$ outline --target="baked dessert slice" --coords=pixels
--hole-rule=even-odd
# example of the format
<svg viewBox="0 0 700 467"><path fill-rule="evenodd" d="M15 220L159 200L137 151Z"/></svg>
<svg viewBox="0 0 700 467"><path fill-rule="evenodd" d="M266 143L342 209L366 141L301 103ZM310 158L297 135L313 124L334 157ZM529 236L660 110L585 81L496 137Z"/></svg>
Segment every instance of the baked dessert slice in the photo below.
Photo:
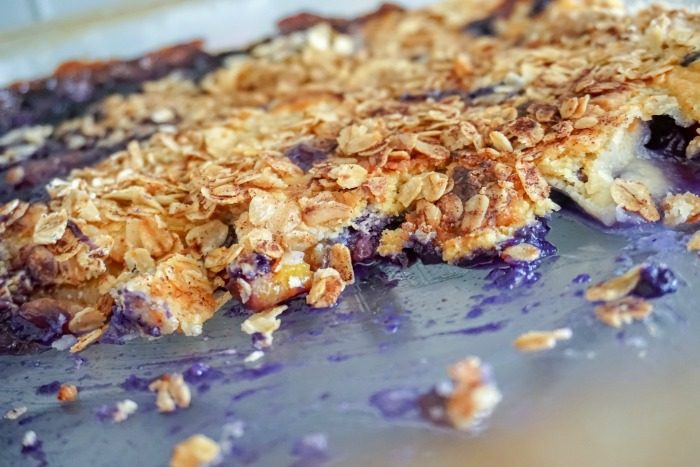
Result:
<svg viewBox="0 0 700 467"><path fill-rule="evenodd" d="M410 254L431 261L468 264L499 256L511 263L529 263L553 253L539 220L558 208L551 198L551 188L561 191L605 224L629 218L658 221L660 197L677 188L666 172L656 124L669 125L684 137L672 143L693 156L696 99L681 91L677 80L694 81L696 65L689 63L698 30L698 15L655 7L632 15L600 2L555 2L543 9L541 2L509 1L476 7L470 2L447 2L415 12L390 7L352 22L300 16L282 22L287 33L234 56L199 81L173 76L144 85L141 92L98 101L93 127L115 120L135 129L146 118L161 122L149 139L127 139L125 149L46 185L47 201L12 200L2 207L0 219L0 313L6 330L23 339L49 342L66 332L79 337L74 350L101 338L141 333L153 337L175 332L196 336L218 307L233 297L256 314L244 328L250 332L271 332L284 302L303 293L311 307L331 307L354 279L353 264L381 258L401 262ZM83 132L88 113L60 124Z"/></svg>

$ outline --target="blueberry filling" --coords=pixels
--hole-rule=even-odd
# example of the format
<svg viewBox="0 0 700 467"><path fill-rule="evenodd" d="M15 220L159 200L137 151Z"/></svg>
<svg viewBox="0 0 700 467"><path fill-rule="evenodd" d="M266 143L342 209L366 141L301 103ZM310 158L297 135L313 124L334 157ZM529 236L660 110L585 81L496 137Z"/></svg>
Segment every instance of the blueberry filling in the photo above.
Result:
<svg viewBox="0 0 700 467"><path fill-rule="evenodd" d="M480 98L490 96L496 94L496 87L499 84L491 86L485 86L469 91L458 89L447 89L443 90L437 89L430 90L420 93L405 93L398 97L401 102L417 102L431 99L435 101L440 101L449 97L458 96L467 103L472 103ZM506 93L505 98L513 97L514 93Z"/></svg>
<svg viewBox="0 0 700 467"><path fill-rule="evenodd" d="M144 317L149 315L149 309L159 306L154 303L143 293L121 289L117 293L113 307L108 329L102 337L102 341L110 343L123 343L124 337L142 334L153 337L160 337L161 331L157 325L145 321ZM163 304L164 309L162 313L169 317L171 312L167 309L167 305Z"/></svg>
<svg viewBox="0 0 700 467"><path fill-rule="evenodd" d="M161 78L174 71L179 70L192 79L197 79L221 65L224 56L208 54L201 49L199 44L195 42L164 49L133 60L96 63L69 63L62 66L55 75L46 79L17 83L5 89L0 89L0 134L22 126L57 122L80 115L93 103L111 94L127 94L139 91L143 82Z"/></svg>
<svg viewBox="0 0 700 467"><path fill-rule="evenodd" d="M272 260L266 255L258 253L253 253L244 257L237 259L237 261L229 266L227 270L230 281L235 282L236 279L240 278L249 282L257 277L266 275L270 273L272 269Z"/></svg>
<svg viewBox="0 0 700 467"><path fill-rule="evenodd" d="M367 215L359 219L355 222L355 226L348 229L348 236L347 245L351 252L353 262L358 263L365 263L372 262L377 259L376 251L379 245L381 235L384 230L398 227L403 219L398 218L384 217L373 215Z"/></svg>
<svg viewBox="0 0 700 467"><path fill-rule="evenodd" d="M497 36L496 24L496 20L508 18L512 13L517 2L517 0L504 0L492 11L491 15L484 18L467 23L463 28L463 32L468 33L476 37L489 36ZM538 13L532 13L536 8L533 4L533 10L531 10L532 17Z"/></svg>
<svg viewBox="0 0 700 467"><path fill-rule="evenodd" d="M477 37L486 36L496 36L495 22L496 18L492 17L488 17L482 19L473 21L464 26L463 31Z"/></svg>
<svg viewBox="0 0 700 467"><path fill-rule="evenodd" d="M533 0L531 8L529 14L530 17L534 17L539 15L543 13L552 2L552 0Z"/></svg>
<svg viewBox="0 0 700 467"><path fill-rule="evenodd" d="M645 298L656 298L674 292L678 289L678 281L673 271L666 266L661 264L652 264L644 266L641 270L640 279L632 293L635 295Z"/></svg>
<svg viewBox="0 0 700 467"><path fill-rule="evenodd" d="M334 140L320 140L314 142L297 144L289 148L285 151L285 156L306 173L315 163L326 160L331 152L334 150L337 144Z"/></svg>
<svg viewBox="0 0 700 467"><path fill-rule="evenodd" d="M447 427L451 425L447 416L446 408L447 398L440 393L448 391L439 391L435 388L433 388L426 393L421 395L417 400L417 404L421 417L433 424L440 426ZM445 383L446 387L449 383Z"/></svg>
<svg viewBox="0 0 700 467"><path fill-rule="evenodd" d="M687 127L679 126L674 119L667 115L658 115L653 117L648 123L649 131L649 138L644 147L663 157L668 158L672 158L683 161L687 161L686 151L690 141L698 135L697 130L699 126L697 123Z"/></svg>
<svg viewBox="0 0 700 467"><path fill-rule="evenodd" d="M690 66L693 63L699 59L700 59L700 51L697 50L695 51L690 52L684 56L680 63L681 66L686 67Z"/></svg>

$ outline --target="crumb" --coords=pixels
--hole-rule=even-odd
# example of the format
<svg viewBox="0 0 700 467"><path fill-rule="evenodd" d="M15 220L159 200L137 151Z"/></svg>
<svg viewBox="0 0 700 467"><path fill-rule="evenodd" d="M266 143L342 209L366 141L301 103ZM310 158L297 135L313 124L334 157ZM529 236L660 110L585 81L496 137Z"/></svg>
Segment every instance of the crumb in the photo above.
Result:
<svg viewBox="0 0 700 467"><path fill-rule="evenodd" d="M246 363L251 363L256 361L264 357L264 352L259 350L256 350L252 352L244 359L245 364Z"/></svg>
<svg viewBox="0 0 700 467"><path fill-rule="evenodd" d="M603 301L607 302L617 300L631 293L639 282L641 275L641 266L636 266L624 273L624 274L594 285L588 288L585 295L586 299L590 301Z"/></svg>
<svg viewBox="0 0 700 467"><path fill-rule="evenodd" d="M531 262L540 258L541 252L537 247L528 243L522 243L505 248L501 254L501 257L508 262Z"/></svg>
<svg viewBox="0 0 700 467"><path fill-rule="evenodd" d="M25 432L22 439L22 444L23 448L32 448L36 446L39 442L38 438L35 432L31 430L30 430L26 432Z"/></svg>
<svg viewBox="0 0 700 467"><path fill-rule="evenodd" d="M59 389L57 395L57 399L62 402L67 402L76 400L79 392L77 386L70 384L62 384Z"/></svg>
<svg viewBox="0 0 700 467"><path fill-rule="evenodd" d="M272 344L273 334L280 326L282 321L277 317L287 309L286 305L274 307L264 311L254 313L241 324L241 329L246 333L255 336L261 335L263 339L258 339L258 342L264 342L263 347L268 347Z"/></svg>
<svg viewBox="0 0 700 467"><path fill-rule="evenodd" d="M629 324L635 320L642 320L651 314L653 310L653 305L642 298L631 296L600 305L595 308L596 317L602 322L610 326L618 328L625 324Z"/></svg>
<svg viewBox="0 0 700 467"><path fill-rule="evenodd" d="M546 350L554 348L559 340L569 340L572 336L572 331L568 328L561 328L550 331L533 331L527 332L519 336L513 343L516 348L522 352L528 352Z"/></svg>
<svg viewBox="0 0 700 467"><path fill-rule="evenodd" d="M697 231L692 235L688 241L687 246L688 251L700 251L700 231Z"/></svg>
<svg viewBox="0 0 700 467"><path fill-rule="evenodd" d="M127 399L117 403L116 408L112 415L112 419L117 423L120 423L126 420L138 410L138 404L131 400Z"/></svg>
<svg viewBox="0 0 700 467"><path fill-rule="evenodd" d="M500 391L490 377L488 370L477 357L469 357L449 367L448 373L452 381L439 384L430 392L419 399L422 415L437 424L450 426L462 430L469 430L477 427L479 423L490 415L502 398Z"/></svg>
<svg viewBox="0 0 700 467"><path fill-rule="evenodd" d="M221 451L219 444L206 436L198 434L190 437L179 443L174 447L170 463L170 467L199 467L211 464L219 458Z"/></svg>
<svg viewBox="0 0 700 467"><path fill-rule="evenodd" d="M149 385L149 391L157 393L156 404L158 408L159 412L172 412L179 408L182 409L189 407L191 400L191 392L188 385L184 380L182 375L178 373L164 374Z"/></svg>
<svg viewBox="0 0 700 467"><path fill-rule="evenodd" d="M26 406L18 406L8 410L4 415L4 418L8 420L15 420L19 418L26 413L28 409L27 408Z"/></svg>

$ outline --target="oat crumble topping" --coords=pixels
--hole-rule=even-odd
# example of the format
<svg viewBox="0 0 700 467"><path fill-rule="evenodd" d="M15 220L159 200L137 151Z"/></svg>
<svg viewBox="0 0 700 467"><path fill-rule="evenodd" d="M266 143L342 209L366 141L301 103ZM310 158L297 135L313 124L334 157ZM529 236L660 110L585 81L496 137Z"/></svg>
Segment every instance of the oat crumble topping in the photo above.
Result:
<svg viewBox="0 0 700 467"><path fill-rule="evenodd" d="M11 200L0 207L0 302L15 316L40 325L61 322L78 339L70 351L77 352L111 332L138 333L155 338L172 332L199 336L205 323L230 296L255 313L242 325L245 332L272 336L286 301L303 293L311 307L331 307L354 280L352 262L372 256L396 258L411 248L431 251L447 263L461 263L485 251L495 251L508 261L535 261L541 254L534 245L503 246L518 230L559 209L550 196L553 189L564 193L605 225L628 219L677 225L700 220L699 195L669 191L669 181L648 156L651 124L664 115L691 132L700 117L696 89L700 76L700 62L683 63L700 39L699 14L653 6L630 13L605 0L557 1L533 15L530 2L514 2L506 12L489 17L500 5L449 0L421 10L384 9L350 28L341 21L320 21L252 47L198 81L174 74L145 84L139 93L109 96L99 103L99 113L15 130L0 136L0 164L14 164L50 138L62 138L70 147L81 148L89 138L105 149L127 140L126 148L47 184L48 201ZM590 300L617 301L634 288L635 272L588 290ZM6 174L7 183L25 183L27 175L19 164ZM684 158L697 155L697 135L683 147ZM347 241L352 231L377 240L361 243ZM149 137L134 136L147 121Z"/></svg>

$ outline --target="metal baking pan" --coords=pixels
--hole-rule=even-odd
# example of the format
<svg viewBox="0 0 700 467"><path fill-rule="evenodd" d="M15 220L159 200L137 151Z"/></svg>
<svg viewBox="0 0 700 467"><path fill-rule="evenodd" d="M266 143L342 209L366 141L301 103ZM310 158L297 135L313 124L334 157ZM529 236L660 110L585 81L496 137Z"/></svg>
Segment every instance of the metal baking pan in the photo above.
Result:
<svg viewBox="0 0 700 467"><path fill-rule="evenodd" d="M21 454L21 438L28 429L37 432L49 466L167 465L173 445L196 432L224 442L227 465L479 465L558 466L697 465L700 416L700 326L695 299L700 260L684 251L684 234L648 228L636 231L603 231L576 214L565 212L552 217L549 238L560 251L538 268L541 278L534 285L506 291L489 288L488 270L416 264L406 269L388 268L350 288L337 308L315 312L296 305L285 314L273 347L256 363L243 362L253 349L249 338L239 330L244 317L232 310L209 321L201 338L170 336L151 343L138 338L123 345L95 345L78 355L53 351L28 356L0 357L0 412L23 404L29 411L17 421L0 420L0 466L33 465L41 462ZM203 34L217 47L238 45L272 30L273 19L301 8L316 7L308 2L236 1L183 2L114 18L45 27L40 36L18 45L23 33L15 33L0 48L0 82L42 73L68 57L127 55ZM445 377L448 364L473 354L490 364L504 398L479 432L464 433L432 427L413 410L388 410L371 402L372 396L388 389L399 395L425 391ZM587 285L572 282L582 272L599 281L630 265L648 259L666 262L683 282L678 292L656 300L653 320L616 330L598 322L580 293ZM132 375L147 379L165 372L192 370L194 398L190 408L167 416L157 413L153 395L123 383ZM510 344L522 331L570 326L575 336L550 352L519 354ZM139 403L139 411L121 425L98 420L101 407L128 398ZM79 402L61 407L52 394L37 394L37 388L55 381L75 383L81 388ZM375 2L363 1L314 8L325 13L354 14L372 7ZM320 452L310 458L302 454L315 446Z"/></svg>

